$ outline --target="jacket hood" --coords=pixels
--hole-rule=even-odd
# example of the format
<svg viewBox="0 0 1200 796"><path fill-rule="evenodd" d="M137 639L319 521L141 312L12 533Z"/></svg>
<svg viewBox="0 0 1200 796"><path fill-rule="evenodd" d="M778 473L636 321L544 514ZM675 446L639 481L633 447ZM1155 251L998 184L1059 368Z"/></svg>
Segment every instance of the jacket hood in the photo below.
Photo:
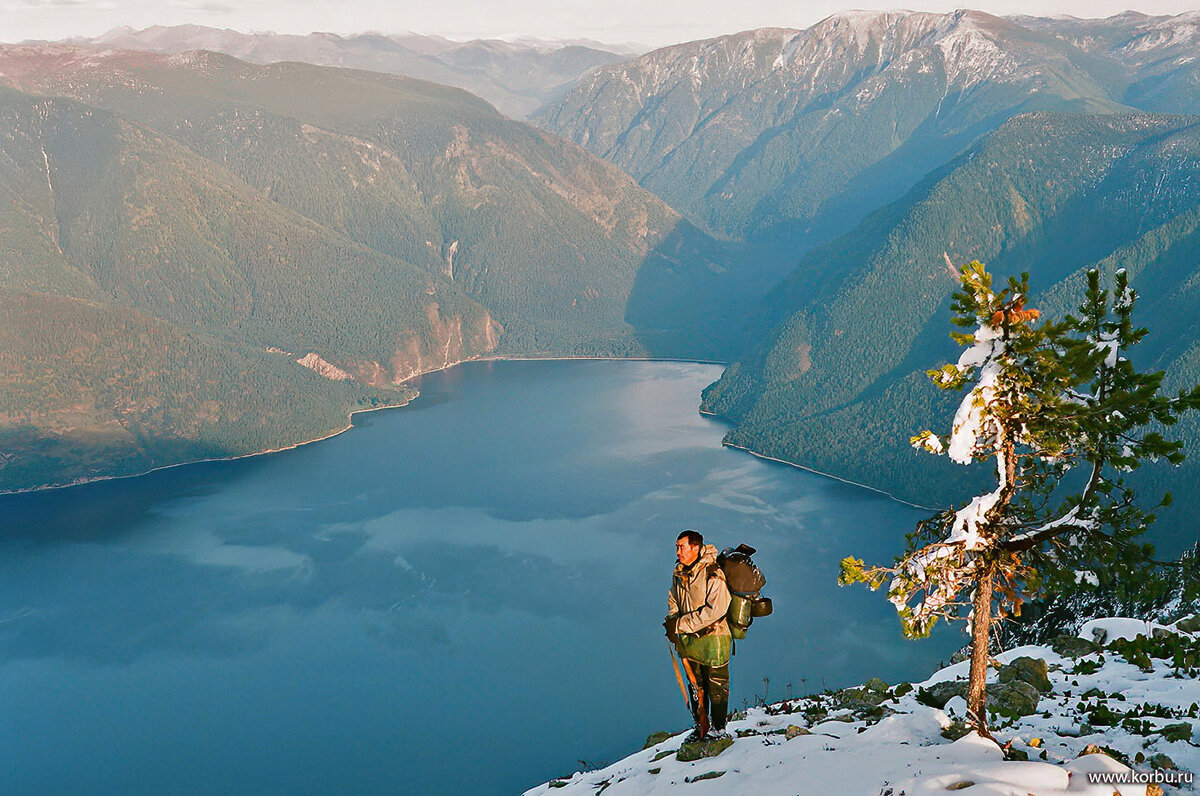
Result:
<svg viewBox="0 0 1200 796"><path fill-rule="evenodd" d="M704 544L696 561L688 567L689 571L694 572L716 562L718 551L714 545L708 544ZM675 567L676 573L682 573L685 566L677 562Z"/></svg>

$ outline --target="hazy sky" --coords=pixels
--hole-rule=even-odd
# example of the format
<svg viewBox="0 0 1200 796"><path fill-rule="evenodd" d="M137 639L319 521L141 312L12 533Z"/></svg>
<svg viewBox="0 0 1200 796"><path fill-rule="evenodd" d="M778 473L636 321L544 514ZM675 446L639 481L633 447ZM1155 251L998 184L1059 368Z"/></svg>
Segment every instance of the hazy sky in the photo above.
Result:
<svg viewBox="0 0 1200 796"><path fill-rule="evenodd" d="M898 5L866 5L840 0L823 0L807 3L796 0L547 0L420 0L347 0L307 3L290 0L0 0L0 40L13 42L31 38L59 39L75 35L95 35L121 25L139 27L192 23L250 31L355 33L367 31L436 33L456 38L535 36L545 38L587 37L610 42L639 42L656 46L764 26L805 27L832 13L853 8L910 8L915 10L948 11L965 4L960 0L929 0ZM1176 14L1196 8L1197 0L982 0L968 6L997 14L1067 14L1092 17L1112 15L1131 7L1148 14Z"/></svg>

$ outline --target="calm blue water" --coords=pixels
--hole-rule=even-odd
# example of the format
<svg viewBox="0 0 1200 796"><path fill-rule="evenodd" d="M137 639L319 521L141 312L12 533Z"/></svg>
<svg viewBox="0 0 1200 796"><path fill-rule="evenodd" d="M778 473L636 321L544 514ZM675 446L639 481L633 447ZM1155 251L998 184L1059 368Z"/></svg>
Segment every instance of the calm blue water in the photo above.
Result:
<svg viewBox="0 0 1200 796"><path fill-rule="evenodd" d="M355 430L321 443L265 457L184 467L132 479L0 499L0 788L7 793L517 793L546 779L635 751L649 732L688 724L660 628L677 530L694 526L720 547L746 541L757 546L777 613L757 623L733 660L733 704L773 697L855 683L875 674L891 681L920 677L962 641L957 631L926 642L906 642L883 595L835 587L837 562L846 555L889 561L921 513L869 492L720 447L723 426L696 413L699 391L720 373L715 366L630 361L472 364L424 379L421 397L407 408L358 416Z"/></svg>

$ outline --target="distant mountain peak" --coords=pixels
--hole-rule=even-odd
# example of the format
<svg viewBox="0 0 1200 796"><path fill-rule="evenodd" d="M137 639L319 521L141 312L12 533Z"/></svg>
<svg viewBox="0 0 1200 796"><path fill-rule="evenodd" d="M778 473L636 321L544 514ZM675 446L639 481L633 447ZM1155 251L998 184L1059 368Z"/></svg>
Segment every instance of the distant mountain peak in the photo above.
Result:
<svg viewBox="0 0 1200 796"><path fill-rule="evenodd" d="M199 50L223 53L251 63L302 62L318 65L354 68L400 75L465 89L483 98L508 115L521 119L565 94L579 78L598 67L627 59L632 53L627 46L610 47L599 43L539 40L492 40L453 41L444 37L411 33L392 34L376 31L345 35L329 32L286 34L271 32L242 32L199 25L174 25L134 29L127 26L115 28L98 37L73 39L74 46L158 53L172 55Z"/></svg>

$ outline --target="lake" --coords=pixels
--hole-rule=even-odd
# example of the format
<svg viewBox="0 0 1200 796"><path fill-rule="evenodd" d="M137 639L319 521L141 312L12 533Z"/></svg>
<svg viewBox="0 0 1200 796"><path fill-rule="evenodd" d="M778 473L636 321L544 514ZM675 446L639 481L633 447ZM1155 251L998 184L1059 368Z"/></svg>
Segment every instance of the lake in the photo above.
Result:
<svg viewBox="0 0 1200 796"><path fill-rule="evenodd" d="M732 661L732 707L883 677L891 682L924 677L965 640L956 629L923 642L905 641L884 594L836 586L837 562L847 554L883 563L902 549L904 534L925 514L873 492L722 447L723 424L697 414L700 390L720 374L718 366L666 362L557 361L474 363L423 378L420 397L407 407L356 416L354 429L333 439L271 455L173 468L144 476L0 498L0 766L5 793L323 793L504 794L636 751L649 732L689 725L661 629L678 530L695 527L719 547L745 542L757 547L776 613L756 622Z"/></svg>

